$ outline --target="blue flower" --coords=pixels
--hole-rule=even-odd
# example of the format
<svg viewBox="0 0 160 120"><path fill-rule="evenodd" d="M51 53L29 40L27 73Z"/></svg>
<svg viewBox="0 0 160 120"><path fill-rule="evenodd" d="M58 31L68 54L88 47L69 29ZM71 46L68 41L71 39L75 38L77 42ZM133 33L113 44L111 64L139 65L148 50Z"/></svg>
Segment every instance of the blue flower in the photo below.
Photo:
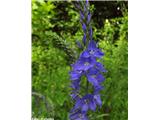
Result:
<svg viewBox="0 0 160 120"><path fill-rule="evenodd" d="M97 69L101 72L107 72L107 71L104 67L100 62L96 62L95 66L96 68Z"/></svg>
<svg viewBox="0 0 160 120"><path fill-rule="evenodd" d="M94 95L99 94L99 90L100 92L103 88L103 86L99 85L100 86L95 86L94 89Z"/></svg>
<svg viewBox="0 0 160 120"><path fill-rule="evenodd" d="M83 97L81 103L82 101L81 106L81 110L84 114L85 113L89 110L88 109L95 111L96 109L96 104L93 98L93 95L89 94L88 94Z"/></svg>
<svg viewBox="0 0 160 120"><path fill-rule="evenodd" d="M78 111L83 114L86 114L88 110L90 110L95 111L97 106L101 107L102 106L102 102L99 94L94 95L90 94L85 95L84 97L77 100L75 105L71 111L71 113Z"/></svg>
<svg viewBox="0 0 160 120"><path fill-rule="evenodd" d="M105 53L101 52L101 50L96 47L96 45L95 41L91 40L89 43L88 47L87 48L83 53L82 51L81 57L86 57L84 58L92 57L101 58L104 54Z"/></svg>
<svg viewBox="0 0 160 120"><path fill-rule="evenodd" d="M95 111L96 109L96 100L95 102L94 97L92 94L88 94L86 95L82 98L77 100L75 105L73 109L71 110L73 111L77 111L75 110L80 109L82 113L85 113L83 114L87 113L87 112L89 109Z"/></svg>
<svg viewBox="0 0 160 120"><path fill-rule="evenodd" d="M71 82L71 86L73 89L77 89L77 91L80 87L80 79L76 79L78 80L75 80Z"/></svg>
<svg viewBox="0 0 160 120"><path fill-rule="evenodd" d="M102 102L99 94L95 95L94 94L94 99L96 102L98 106L99 104L100 108L102 106Z"/></svg>
<svg viewBox="0 0 160 120"><path fill-rule="evenodd" d="M79 95L80 85L80 79L78 79L71 82L71 88L73 89L70 95L71 96L73 100L77 100L80 99L80 93Z"/></svg>
<svg viewBox="0 0 160 120"><path fill-rule="evenodd" d="M101 107L102 105L102 103L101 98L99 93L103 88L103 86L101 84L105 79L102 74L102 72L107 72L104 67L101 63L96 61L98 57L99 58L100 58L105 54L99 49L98 48L96 43L92 38L92 28L90 24L91 18L91 14L89 10L89 1L87 0L85 5L84 6L80 5L76 5L80 11L80 21L82 25L83 33L84 33L82 41L83 45L78 42L77 43L78 47L83 48L81 49L86 48L80 55L80 56L77 61L73 64L71 65L72 67L72 71L69 72L71 81L71 85L72 89L71 94L70 94L75 103L75 104L71 111L69 116L70 120L88 120L87 116L87 112L90 110L95 111L98 106ZM83 87L80 85L83 76L87 78L87 82L86 87L84 87L86 92L84 96L79 95L83 92L79 90ZM88 93L88 83L92 85L94 90L93 91L92 93ZM87 45L88 43L88 47Z"/></svg>
<svg viewBox="0 0 160 120"><path fill-rule="evenodd" d="M87 77L89 82L92 83L93 86L100 86L100 83L104 81L105 79L101 73L96 69L95 68L91 68L91 70L90 68L87 74Z"/></svg>
<svg viewBox="0 0 160 120"><path fill-rule="evenodd" d="M88 119L87 115L81 112L81 110L77 109L79 110L77 110L73 112L69 115L70 120L88 120Z"/></svg>
<svg viewBox="0 0 160 120"><path fill-rule="evenodd" d="M72 94L69 95L71 96L73 100L78 101L80 98L80 96L78 92L76 91L72 91Z"/></svg>
<svg viewBox="0 0 160 120"><path fill-rule="evenodd" d="M70 71L69 74L70 74L70 78L71 80L75 80L80 79L80 78L83 74L83 71L79 70L73 70L75 71Z"/></svg>
<svg viewBox="0 0 160 120"><path fill-rule="evenodd" d="M75 70L79 70L82 71L80 70L86 71L95 65L96 61L96 59L89 57L91 58L86 58L80 57L80 58L76 63L72 65L74 71Z"/></svg>

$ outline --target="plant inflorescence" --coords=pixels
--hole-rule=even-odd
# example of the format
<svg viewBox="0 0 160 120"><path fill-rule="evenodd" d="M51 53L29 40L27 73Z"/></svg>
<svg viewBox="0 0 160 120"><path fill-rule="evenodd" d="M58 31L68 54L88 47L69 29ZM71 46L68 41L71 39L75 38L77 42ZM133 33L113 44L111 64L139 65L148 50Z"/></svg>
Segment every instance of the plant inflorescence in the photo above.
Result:
<svg viewBox="0 0 160 120"><path fill-rule="evenodd" d="M70 74L71 84L72 91L71 96L75 103L74 107L71 109L70 114L70 120L88 120L87 114L89 110L94 111L95 111L97 107L101 108L102 104L102 103L99 91L103 89L103 87L101 84L105 79L102 73L106 71L101 63L97 61L97 59L101 59L104 54L98 47L96 42L93 39L93 35L91 23L91 14L89 8L89 2L88 0L86 1L77 1L75 4L76 8L78 8L80 15L80 22L82 26L83 32L83 37L82 42L78 42L78 46L83 50L79 56L78 60L73 64L71 65L72 69L69 74ZM81 84L84 79L86 82L85 86Z"/></svg>

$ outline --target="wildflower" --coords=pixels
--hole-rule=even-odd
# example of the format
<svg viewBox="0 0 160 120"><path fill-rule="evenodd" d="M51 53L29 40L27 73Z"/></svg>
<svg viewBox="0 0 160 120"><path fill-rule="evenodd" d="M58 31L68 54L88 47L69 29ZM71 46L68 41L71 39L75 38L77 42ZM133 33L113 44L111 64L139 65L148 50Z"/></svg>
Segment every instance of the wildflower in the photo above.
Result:
<svg viewBox="0 0 160 120"><path fill-rule="evenodd" d="M73 100L78 101L80 98L80 96L78 92L76 91L72 91L72 94L69 95L71 96Z"/></svg>
<svg viewBox="0 0 160 120"><path fill-rule="evenodd" d="M101 50L96 47L96 45L95 41L91 40L89 43L88 47L81 55L81 57L85 57L86 58L91 57L95 57L100 58L105 54L101 52Z"/></svg>
<svg viewBox="0 0 160 120"><path fill-rule="evenodd" d="M100 94L99 93L99 91L103 89L103 86L99 85L101 86L95 86L94 89L94 95Z"/></svg>
<svg viewBox="0 0 160 120"><path fill-rule="evenodd" d="M98 106L99 104L100 108L102 106L102 102L99 94L95 95L94 94L94 99L96 102Z"/></svg>
<svg viewBox="0 0 160 120"><path fill-rule="evenodd" d="M95 111L96 109L96 100L95 100L93 95L92 94L88 94L86 95L82 98L77 100L75 105L73 109L73 111L78 109L82 110L80 111L85 114L85 112L86 114L89 109Z"/></svg>
<svg viewBox="0 0 160 120"><path fill-rule="evenodd" d="M103 75L102 74L103 72L107 72L104 67L101 63L96 61L98 59L96 58L101 58L104 54L97 46L96 42L92 39L92 28L90 25L91 18L91 14L89 10L89 1L87 0L83 8L82 9L82 5L77 5L79 10L80 10L80 21L82 25L83 33L84 33L82 41L83 44L83 48L86 48L80 55L78 59L75 63L70 66L72 66L72 70L69 72L71 81L71 85L72 89L71 96L72 98L75 102L75 104L71 111L69 116L70 120L88 120L87 113L89 110L94 111L95 111L97 107L101 107L102 105L102 103L101 98L99 93L103 88L103 86L101 84L105 79ZM80 90L82 88L80 84L83 77L82 76L86 77L87 83L85 88L86 93L82 96ZM93 91L92 93L88 93L88 83L92 85L94 90ZM79 43L77 43L80 48L82 45Z"/></svg>
<svg viewBox="0 0 160 120"><path fill-rule="evenodd" d="M81 70L86 71L87 71L87 70L95 65L96 61L96 59L89 57L91 58L86 58L80 57L80 59L74 64L72 66L74 70L78 70L83 71Z"/></svg>
<svg viewBox="0 0 160 120"><path fill-rule="evenodd" d="M104 67L100 62L96 62L95 67L95 68L101 72L107 72L107 71Z"/></svg>
<svg viewBox="0 0 160 120"><path fill-rule="evenodd" d="M100 86L100 83L104 81L106 79L102 76L104 75L100 75L102 74L97 70L98 69L93 68L89 69L89 70L87 74L88 81L94 86Z"/></svg>
<svg viewBox="0 0 160 120"><path fill-rule="evenodd" d="M72 80L76 80L79 79L82 75L84 73L80 70L78 70L74 71L76 70L69 72L71 77L70 79Z"/></svg>
<svg viewBox="0 0 160 120"><path fill-rule="evenodd" d="M74 112L69 115L70 119L71 120L88 120L87 115L83 113L79 110L78 110Z"/></svg>
<svg viewBox="0 0 160 120"><path fill-rule="evenodd" d="M79 79L72 81L71 86L73 89L77 89L77 91L80 87L80 79Z"/></svg>

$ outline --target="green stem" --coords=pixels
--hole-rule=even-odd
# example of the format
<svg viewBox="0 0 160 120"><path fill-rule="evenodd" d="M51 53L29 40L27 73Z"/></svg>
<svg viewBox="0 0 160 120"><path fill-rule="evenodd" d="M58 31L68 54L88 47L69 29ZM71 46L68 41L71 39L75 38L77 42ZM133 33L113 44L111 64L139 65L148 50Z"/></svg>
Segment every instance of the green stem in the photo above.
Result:
<svg viewBox="0 0 160 120"><path fill-rule="evenodd" d="M89 83L87 79L86 82L86 93L88 94Z"/></svg>

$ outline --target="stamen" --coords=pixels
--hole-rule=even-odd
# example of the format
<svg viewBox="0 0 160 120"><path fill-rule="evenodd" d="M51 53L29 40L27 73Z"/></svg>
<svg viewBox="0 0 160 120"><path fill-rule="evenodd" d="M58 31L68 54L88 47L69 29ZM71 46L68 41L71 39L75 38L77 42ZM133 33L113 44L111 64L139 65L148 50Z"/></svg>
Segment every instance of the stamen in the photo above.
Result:
<svg viewBox="0 0 160 120"><path fill-rule="evenodd" d="M81 113L80 115L79 113L79 118L82 119L83 118Z"/></svg>
<svg viewBox="0 0 160 120"><path fill-rule="evenodd" d="M95 78L96 78L96 75L93 75L90 77Z"/></svg>
<svg viewBox="0 0 160 120"><path fill-rule="evenodd" d="M86 99L84 100L85 104L88 104L90 102L88 101L90 100Z"/></svg>
<svg viewBox="0 0 160 120"><path fill-rule="evenodd" d="M90 52L90 54L94 54L95 51L94 50L90 50L89 54Z"/></svg>
<svg viewBox="0 0 160 120"><path fill-rule="evenodd" d="M91 63L88 62L85 62L84 65L87 66Z"/></svg>

